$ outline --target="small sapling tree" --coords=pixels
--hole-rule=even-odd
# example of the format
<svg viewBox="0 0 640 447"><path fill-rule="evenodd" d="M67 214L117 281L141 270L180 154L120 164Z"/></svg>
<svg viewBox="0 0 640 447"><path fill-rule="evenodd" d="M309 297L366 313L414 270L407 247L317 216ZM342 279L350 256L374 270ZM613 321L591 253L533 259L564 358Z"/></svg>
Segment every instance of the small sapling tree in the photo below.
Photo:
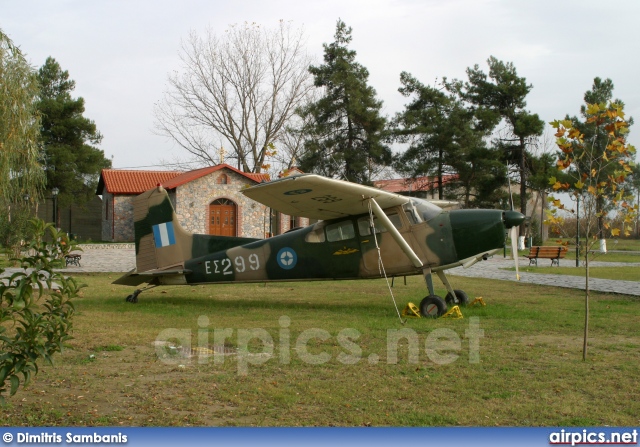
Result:
<svg viewBox="0 0 640 447"><path fill-rule="evenodd" d="M622 103L614 101L600 104L588 104L584 112L585 120L580 127L588 129L591 136L587 138L571 119L557 120L550 124L556 129L556 142L559 149L557 165L563 174L549 180L555 192L567 192L580 201L580 215L574 211L566 209L561 200L552 194L547 200L553 205L547 212L548 222L556 231L562 224L567 211L573 213L583 227L580 231L586 238L586 244L581 253L585 269L585 316L583 350L583 360L586 360L587 350L589 311L589 261L600 251L595 249L603 231L609 232L612 237L620 236L621 228L611 228L610 222L621 219L624 223L623 231L626 236L631 235L633 220L638 213L627 178L632 171L635 148L626 141L630 121L626 121Z"/></svg>

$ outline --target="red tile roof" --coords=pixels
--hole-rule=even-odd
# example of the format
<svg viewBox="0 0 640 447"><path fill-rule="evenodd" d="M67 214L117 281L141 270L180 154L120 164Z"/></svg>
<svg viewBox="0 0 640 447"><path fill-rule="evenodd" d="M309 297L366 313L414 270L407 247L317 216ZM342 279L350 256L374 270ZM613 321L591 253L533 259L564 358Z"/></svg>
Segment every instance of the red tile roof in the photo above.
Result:
<svg viewBox="0 0 640 447"><path fill-rule="evenodd" d="M384 180L374 181L374 186L383 190L396 193L404 192L429 191L436 188L438 181L437 177L418 177L414 179L410 178ZM445 175L443 178L443 185L453 180L457 176L453 175Z"/></svg>
<svg viewBox="0 0 640 447"><path fill-rule="evenodd" d="M199 178L217 171L226 168L257 183L270 180L268 174L250 173L246 173L224 163L219 165L211 166L186 172L167 181L162 184L165 189L173 189L177 187L190 182Z"/></svg>
<svg viewBox="0 0 640 447"><path fill-rule="evenodd" d="M166 189L172 189L221 169L226 168L231 170L257 183L265 181L269 181L269 175L258 173L246 173L226 164L221 165L211 166L187 172L173 171L152 171L103 169L100 178L97 190L97 194L102 194L104 188L110 193L115 194L139 194L148 190L160 184Z"/></svg>
<svg viewBox="0 0 640 447"><path fill-rule="evenodd" d="M158 183L163 184L173 178L179 176L182 172L174 171L150 171L102 169L97 191L100 195L104 189L113 194L139 194L148 190L158 185Z"/></svg>

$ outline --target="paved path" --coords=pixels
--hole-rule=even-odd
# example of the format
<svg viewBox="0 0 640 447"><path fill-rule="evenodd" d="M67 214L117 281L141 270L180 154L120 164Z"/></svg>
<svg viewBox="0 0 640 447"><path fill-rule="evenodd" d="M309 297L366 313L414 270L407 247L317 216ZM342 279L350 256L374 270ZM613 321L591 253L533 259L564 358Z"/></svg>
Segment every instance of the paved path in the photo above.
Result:
<svg viewBox="0 0 640 447"><path fill-rule="evenodd" d="M105 248L109 245L101 246L98 244L85 247L81 246L83 250L81 253L82 258L80 262L81 267L69 266L65 271L74 272L127 272L135 268L135 249L133 244L122 245L114 244L110 247L121 247L119 248Z"/></svg>
<svg viewBox="0 0 640 447"><path fill-rule="evenodd" d="M499 280L516 281L515 271L505 270L514 267L514 261L501 255L495 255L486 261L482 261L467 269L460 267L447 271L451 274L460 276L490 278ZM590 290L613 293L640 296L640 263L624 263L595 261L590 263L591 267L603 266L633 266L638 267L638 281L608 280L590 277ZM530 273L520 271L520 282L570 288L585 289L585 277L581 276L546 274ZM521 269L528 266L530 260L521 258L518 265ZM576 268L574 263L568 265L565 261L564 266Z"/></svg>
<svg viewBox="0 0 640 447"><path fill-rule="evenodd" d="M69 266L65 271L71 274L75 272L127 272L135 268L135 253L132 245L108 249L103 246L96 245L83 248L81 263L82 267ZM486 261L479 262L467 269L460 267L447 271L451 274L459 276L488 278L509 281L516 281L515 271L505 270L514 266L513 260L505 258L500 254L494 256ZM596 261L591 263L592 266L638 266L638 282L590 278L590 290L640 296L640 263L617 263ZM521 272L521 282L544 285L581 289L585 288L585 276L579 276L544 274ZM521 268L528 266L528 259L521 258L519 264ZM574 266L568 261L563 261L563 266Z"/></svg>

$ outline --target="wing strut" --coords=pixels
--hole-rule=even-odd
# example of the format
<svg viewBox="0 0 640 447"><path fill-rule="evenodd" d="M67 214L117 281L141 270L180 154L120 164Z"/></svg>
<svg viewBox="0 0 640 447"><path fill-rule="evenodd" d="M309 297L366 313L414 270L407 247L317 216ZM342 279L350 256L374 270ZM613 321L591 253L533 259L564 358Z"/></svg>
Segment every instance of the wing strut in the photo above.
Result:
<svg viewBox="0 0 640 447"><path fill-rule="evenodd" d="M380 221L385 228L391 235L416 268L422 268L424 265L390 220L380 207L374 198L367 198L368 201L374 214Z"/></svg>

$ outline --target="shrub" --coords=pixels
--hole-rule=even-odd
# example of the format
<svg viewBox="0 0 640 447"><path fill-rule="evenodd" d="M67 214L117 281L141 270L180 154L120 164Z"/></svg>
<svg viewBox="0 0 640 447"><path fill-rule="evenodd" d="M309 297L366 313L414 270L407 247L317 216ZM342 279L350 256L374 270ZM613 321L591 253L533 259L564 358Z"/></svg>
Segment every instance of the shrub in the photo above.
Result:
<svg viewBox="0 0 640 447"><path fill-rule="evenodd" d="M75 243L69 240L68 234L56 230L52 224L46 224L40 220L32 220L34 238L27 245L28 253L20 259L15 259L23 270L15 273L0 280L0 403L4 403L4 396L8 390L10 395L14 395L18 390L22 379L23 387L29 384L32 374L37 374L39 359L51 364L53 353L62 351L64 342L70 339L74 309L72 301L81 287L75 280L53 270L64 262L64 255L75 249ZM0 269L0 276L4 276L4 269ZM44 238L47 231L50 237Z"/></svg>

